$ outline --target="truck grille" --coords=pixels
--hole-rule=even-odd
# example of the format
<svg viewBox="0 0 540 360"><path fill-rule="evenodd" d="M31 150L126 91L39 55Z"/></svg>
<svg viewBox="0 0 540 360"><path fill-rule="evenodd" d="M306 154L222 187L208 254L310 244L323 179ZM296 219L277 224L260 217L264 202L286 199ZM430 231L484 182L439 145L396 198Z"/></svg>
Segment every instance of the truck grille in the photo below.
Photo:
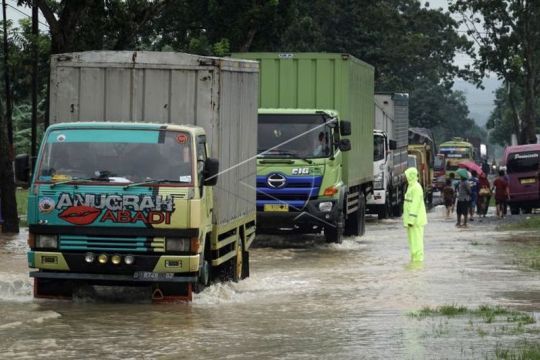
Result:
<svg viewBox="0 0 540 360"><path fill-rule="evenodd" d="M280 188L269 187L267 180L268 176L257 176L257 209L261 211L263 210L265 204L287 204L291 207L290 211L296 211L305 207L306 204L309 200L316 199L318 195L322 181L322 176L308 176L286 177L286 185Z"/></svg>
<svg viewBox="0 0 540 360"><path fill-rule="evenodd" d="M164 242L160 241L151 241L151 239L143 237L131 238L113 237L85 236L66 235L61 235L59 241L59 249L65 251L96 251L119 252L145 252L164 251Z"/></svg>

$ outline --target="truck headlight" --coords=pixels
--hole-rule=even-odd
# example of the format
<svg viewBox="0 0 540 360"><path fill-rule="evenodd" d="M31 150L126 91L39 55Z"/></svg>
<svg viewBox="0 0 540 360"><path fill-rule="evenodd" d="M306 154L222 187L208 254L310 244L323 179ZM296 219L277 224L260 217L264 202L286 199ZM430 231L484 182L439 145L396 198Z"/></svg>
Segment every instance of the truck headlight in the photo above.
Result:
<svg viewBox="0 0 540 360"><path fill-rule="evenodd" d="M36 236L36 248L47 248L54 249L58 248L58 239L57 235L51 235L39 234L37 235Z"/></svg>
<svg viewBox="0 0 540 360"><path fill-rule="evenodd" d="M188 238L166 238L166 251L181 252L189 252L190 250L191 244L191 240Z"/></svg>
<svg viewBox="0 0 540 360"><path fill-rule="evenodd" d="M320 211L325 212L329 212L331 211L333 207L333 203L331 202L320 202L318 206Z"/></svg>
<svg viewBox="0 0 540 360"><path fill-rule="evenodd" d="M374 182L373 182L375 190L376 189L383 189L384 187L384 173L380 172L382 173L378 173L374 178Z"/></svg>

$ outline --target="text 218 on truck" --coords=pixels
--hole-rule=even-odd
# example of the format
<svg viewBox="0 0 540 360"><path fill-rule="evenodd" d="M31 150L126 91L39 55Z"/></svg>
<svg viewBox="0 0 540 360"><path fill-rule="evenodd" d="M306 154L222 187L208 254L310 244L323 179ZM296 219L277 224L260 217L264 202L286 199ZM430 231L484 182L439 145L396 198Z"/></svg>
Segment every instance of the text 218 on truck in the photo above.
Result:
<svg viewBox="0 0 540 360"><path fill-rule="evenodd" d="M191 298L192 289L199 290L215 278L241 279L249 275L249 248L255 237L255 162L249 159L256 152L258 67L256 62L203 57L178 53L132 52L87 52L55 55L51 63L51 98L50 119L53 124L45 133L30 189L28 218L30 247L28 262L35 280L34 292L37 297L69 296L81 286L104 285L140 286L149 289L155 302Z"/></svg>

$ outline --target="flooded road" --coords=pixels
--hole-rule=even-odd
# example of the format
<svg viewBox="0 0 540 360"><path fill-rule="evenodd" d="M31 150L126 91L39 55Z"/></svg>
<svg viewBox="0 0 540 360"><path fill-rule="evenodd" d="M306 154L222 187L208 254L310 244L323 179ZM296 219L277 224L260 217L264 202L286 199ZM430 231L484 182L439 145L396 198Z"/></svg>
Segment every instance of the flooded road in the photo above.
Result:
<svg viewBox="0 0 540 360"><path fill-rule="evenodd" d="M472 223L469 229L456 230L453 220L444 220L439 208L430 213L425 235L426 260L423 267L409 267L406 236L399 220L371 221L363 238L347 238L341 245L326 245L322 237L307 236L284 240L274 237L259 237L251 254L251 277L241 282L214 285L197 295L191 304L159 305L124 303L103 303L83 298L73 302L33 300L26 262L26 233L12 238L0 237L0 347L3 358L89 358L238 359L264 359L271 358L294 359L370 359L489 358L495 356L497 348L522 341L537 342L540 337L540 271L529 260L531 252L540 251L540 238L527 234L495 231L496 220ZM423 308L454 304L473 308L483 305L498 305L528 312L537 322L520 326L500 320L487 324L479 319L464 316L456 320L444 317L416 318L410 314Z"/></svg>

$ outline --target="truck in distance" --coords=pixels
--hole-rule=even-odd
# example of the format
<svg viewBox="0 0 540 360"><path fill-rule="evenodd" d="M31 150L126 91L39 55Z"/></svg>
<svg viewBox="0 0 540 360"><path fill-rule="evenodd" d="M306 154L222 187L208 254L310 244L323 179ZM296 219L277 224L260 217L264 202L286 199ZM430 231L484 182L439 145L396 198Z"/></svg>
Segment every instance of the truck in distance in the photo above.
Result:
<svg viewBox="0 0 540 360"><path fill-rule="evenodd" d="M375 95L375 127L373 139L374 143L374 160L373 164L374 180L374 190L367 198L367 208L368 212L377 214L380 220L391 216L400 216L403 204L406 181L404 173L407 167L407 154L409 119L408 105L409 107L408 94L402 93L381 93Z"/></svg>

